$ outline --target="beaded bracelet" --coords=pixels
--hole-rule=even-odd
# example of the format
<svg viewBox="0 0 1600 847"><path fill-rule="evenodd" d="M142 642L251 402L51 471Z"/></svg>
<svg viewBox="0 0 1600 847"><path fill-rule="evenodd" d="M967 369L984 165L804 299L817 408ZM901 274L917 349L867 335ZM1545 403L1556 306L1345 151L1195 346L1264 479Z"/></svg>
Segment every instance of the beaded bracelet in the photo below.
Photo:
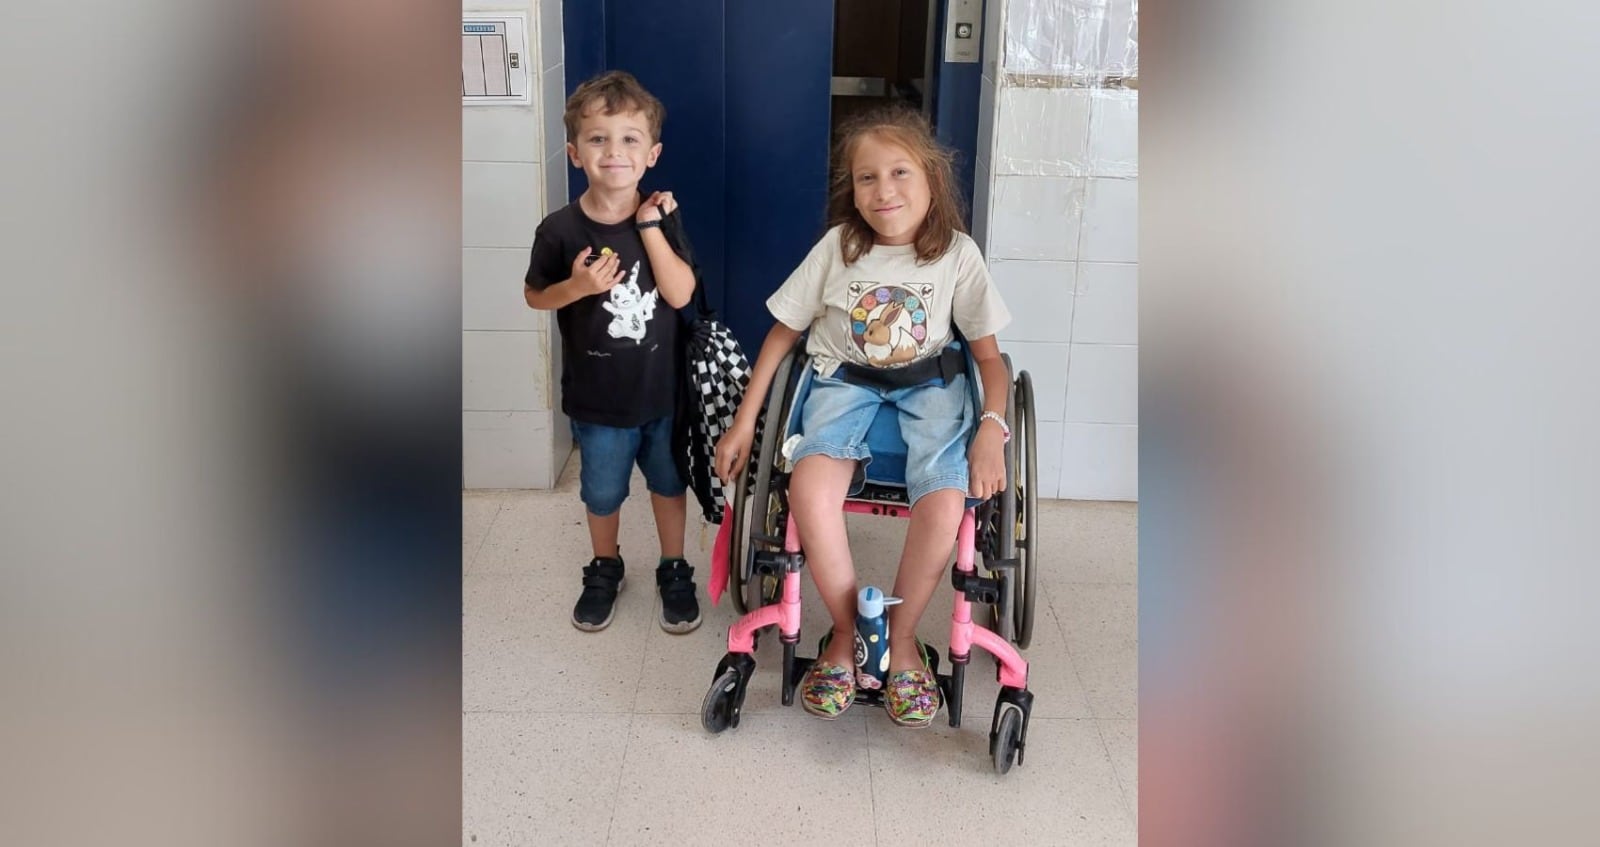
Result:
<svg viewBox="0 0 1600 847"><path fill-rule="evenodd" d="M995 421L1000 427L1003 433L1004 443L1009 443L1012 437L1011 430L1009 426L1001 415L993 411L984 411L980 418L980 422L984 419L989 419Z"/></svg>

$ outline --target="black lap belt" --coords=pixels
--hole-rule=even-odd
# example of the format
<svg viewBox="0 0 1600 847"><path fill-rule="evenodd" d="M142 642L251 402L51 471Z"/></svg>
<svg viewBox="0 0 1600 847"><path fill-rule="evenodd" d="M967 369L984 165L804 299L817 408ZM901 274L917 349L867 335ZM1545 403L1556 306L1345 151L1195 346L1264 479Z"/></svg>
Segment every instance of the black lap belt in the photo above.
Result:
<svg viewBox="0 0 1600 847"><path fill-rule="evenodd" d="M901 367L880 368L847 363L840 364L839 378L848 383L865 386L887 391L920 385L941 377L947 385L956 376L966 373L965 352L955 343L946 346L940 355L917 361Z"/></svg>

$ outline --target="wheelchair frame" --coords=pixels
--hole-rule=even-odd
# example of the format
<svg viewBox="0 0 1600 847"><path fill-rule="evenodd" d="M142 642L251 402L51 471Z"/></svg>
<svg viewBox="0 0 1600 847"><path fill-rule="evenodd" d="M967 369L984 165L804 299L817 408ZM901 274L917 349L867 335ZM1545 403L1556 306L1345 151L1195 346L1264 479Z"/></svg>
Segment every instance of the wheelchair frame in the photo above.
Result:
<svg viewBox="0 0 1600 847"><path fill-rule="evenodd" d="M956 590L950 633L950 675L938 673L938 653L931 654L930 668L938 679L952 727L960 727L965 672L974 644L995 658L1001 688L990 729L990 754L998 774L1022 762L1033 695L1026 688L1027 664L1018 651L1030 643L1037 587L1036 454L1033 397L1030 375L1014 372L1009 356L1003 356L1009 383L1006 418L1013 433L1005 452L1008 487L983 503L965 509L959 526L951 584ZM702 724L714 734L738 725L746 688L755 668L754 653L760 629L776 625L784 649L782 704L792 706L795 690L813 660L795 655L800 638L800 572L805 560L787 501L787 476L777 454L788 434L796 388L809 363L802 338L778 365L766 402L753 474L739 473L734 486L728 588L741 618L729 629L727 654L718 665L702 707ZM903 488L869 483L861 493L844 501L845 512L910 518ZM993 630L973 622L972 605L985 606ZM858 701L881 703L881 692L858 691ZM979 552L990 576L980 577L975 570ZM975 400L981 402L981 380L973 378Z"/></svg>

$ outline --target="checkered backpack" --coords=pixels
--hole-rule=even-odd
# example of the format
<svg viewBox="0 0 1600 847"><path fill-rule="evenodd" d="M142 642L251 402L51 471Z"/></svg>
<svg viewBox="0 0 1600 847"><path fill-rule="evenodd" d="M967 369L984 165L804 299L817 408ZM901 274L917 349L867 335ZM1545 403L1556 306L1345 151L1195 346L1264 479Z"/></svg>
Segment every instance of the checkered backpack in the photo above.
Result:
<svg viewBox="0 0 1600 847"><path fill-rule="evenodd" d="M713 468L716 443L730 427L753 370L737 339L707 303L704 284L684 236L676 212L664 218L662 231L679 255L695 270L697 284L692 316L684 315L690 326L682 333L687 336L683 349L684 378L674 430L674 445L685 477L701 507L704 519L713 524L721 523L726 496ZM762 422L758 419L754 443L759 444Z"/></svg>
<svg viewBox="0 0 1600 847"><path fill-rule="evenodd" d="M690 399L688 443L689 486L693 489L708 523L720 523L726 498L713 469L716 443L731 426L749 380L751 367L736 338L701 302L702 309L688 343L685 362Z"/></svg>

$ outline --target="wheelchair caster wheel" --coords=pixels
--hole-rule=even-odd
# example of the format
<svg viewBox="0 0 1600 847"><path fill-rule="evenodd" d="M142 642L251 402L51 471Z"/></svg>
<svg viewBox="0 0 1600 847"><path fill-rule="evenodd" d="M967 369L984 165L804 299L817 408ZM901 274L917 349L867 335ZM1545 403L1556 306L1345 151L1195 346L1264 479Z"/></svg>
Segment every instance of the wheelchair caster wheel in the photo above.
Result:
<svg viewBox="0 0 1600 847"><path fill-rule="evenodd" d="M718 734L731 727L737 726L745 691L744 683L737 668L728 668L716 677L703 700L701 717L704 728L712 734Z"/></svg>
<svg viewBox="0 0 1600 847"><path fill-rule="evenodd" d="M996 774L1005 775L1009 771L1015 759L1019 758L1020 740L1022 721L1020 709L1006 706L1001 713L995 729L991 734L990 749Z"/></svg>

